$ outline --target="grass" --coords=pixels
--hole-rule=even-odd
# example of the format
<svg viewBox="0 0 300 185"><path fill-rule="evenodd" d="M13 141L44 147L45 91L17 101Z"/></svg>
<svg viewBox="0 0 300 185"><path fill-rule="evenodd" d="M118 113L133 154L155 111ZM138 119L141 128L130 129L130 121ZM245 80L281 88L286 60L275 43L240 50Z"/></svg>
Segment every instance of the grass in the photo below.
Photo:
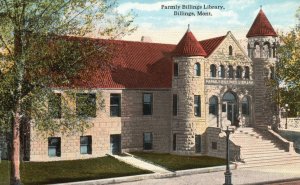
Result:
<svg viewBox="0 0 300 185"><path fill-rule="evenodd" d="M133 167L125 163L119 161L111 157L105 157L90 159L67 161L43 162L27 162L21 163L21 176L22 182L26 185L37 185L53 183L58 183L79 181L117 177L132 175L136 175L140 174L151 173L151 172ZM2 179L2 168L0 168L0 183Z"/></svg>
<svg viewBox="0 0 300 185"><path fill-rule="evenodd" d="M217 166L225 165L227 160L214 157L204 156L185 156L175 155L164 153L154 153L136 152L132 152L133 155L159 165L168 169L172 171L183 170L188 169L201 168Z"/></svg>
<svg viewBox="0 0 300 185"><path fill-rule="evenodd" d="M10 165L8 161L4 160L2 160L0 164L0 185L5 185L9 184L9 179L10 175L8 174L10 174L9 165Z"/></svg>

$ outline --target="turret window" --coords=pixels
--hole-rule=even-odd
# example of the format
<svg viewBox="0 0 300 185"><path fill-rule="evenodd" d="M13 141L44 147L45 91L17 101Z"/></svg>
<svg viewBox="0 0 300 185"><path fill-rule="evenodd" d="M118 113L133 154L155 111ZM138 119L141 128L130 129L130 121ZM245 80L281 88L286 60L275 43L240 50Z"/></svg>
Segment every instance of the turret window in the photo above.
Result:
<svg viewBox="0 0 300 185"><path fill-rule="evenodd" d="M242 78L242 67L241 66L237 66L236 73L236 78Z"/></svg>
<svg viewBox="0 0 300 185"><path fill-rule="evenodd" d="M229 46L229 55L232 56L233 54L233 50L232 46Z"/></svg>
<svg viewBox="0 0 300 185"><path fill-rule="evenodd" d="M216 67L213 63L211 66L210 64L210 77L216 77Z"/></svg>
<svg viewBox="0 0 300 185"><path fill-rule="evenodd" d="M194 66L194 75L196 76L200 76L200 64L198 63L197 62Z"/></svg>
<svg viewBox="0 0 300 185"><path fill-rule="evenodd" d="M200 95L194 95L194 115L198 117L202 116L201 115L201 102Z"/></svg>

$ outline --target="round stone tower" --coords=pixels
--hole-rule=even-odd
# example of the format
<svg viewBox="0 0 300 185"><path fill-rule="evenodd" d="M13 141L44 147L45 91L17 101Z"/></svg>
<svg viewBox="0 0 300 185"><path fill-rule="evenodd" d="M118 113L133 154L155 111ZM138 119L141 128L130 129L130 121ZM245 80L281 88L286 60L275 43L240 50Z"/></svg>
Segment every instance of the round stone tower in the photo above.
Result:
<svg viewBox="0 0 300 185"><path fill-rule="evenodd" d="M201 136L206 127L205 122L204 85L204 62L206 53L202 46L196 39L188 27L188 29L185 34L176 47L173 53L173 68L174 70L172 83L173 103L173 116L171 129L172 141L172 152L178 154L190 154L201 153L203 149L201 140Z"/></svg>
<svg viewBox="0 0 300 185"><path fill-rule="evenodd" d="M276 50L278 45L278 37L271 24L261 8L251 27L246 36L248 39L248 56L252 59L254 68L253 67L254 72L253 76L254 80L254 100L255 104L254 107L255 115L254 119L255 119L254 123L256 127L261 127L270 126L276 123L277 117L277 107L275 101L274 102L275 89L269 85L270 80L275 79L275 70L277 58L276 54Z"/></svg>

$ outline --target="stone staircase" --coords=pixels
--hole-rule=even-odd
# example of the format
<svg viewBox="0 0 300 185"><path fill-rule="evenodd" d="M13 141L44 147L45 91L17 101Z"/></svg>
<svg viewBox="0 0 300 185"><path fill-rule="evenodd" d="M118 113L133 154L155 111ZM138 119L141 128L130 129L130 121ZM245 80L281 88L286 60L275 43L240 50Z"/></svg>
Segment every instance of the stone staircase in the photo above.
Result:
<svg viewBox="0 0 300 185"><path fill-rule="evenodd" d="M242 162L238 163L238 168L243 168L261 166L279 165L282 164L300 163L300 154L295 153L291 152L285 152L285 150L272 141L271 137L266 133L258 132L252 128L238 128L235 133L231 135L230 140L237 145L241 146L241 158Z"/></svg>

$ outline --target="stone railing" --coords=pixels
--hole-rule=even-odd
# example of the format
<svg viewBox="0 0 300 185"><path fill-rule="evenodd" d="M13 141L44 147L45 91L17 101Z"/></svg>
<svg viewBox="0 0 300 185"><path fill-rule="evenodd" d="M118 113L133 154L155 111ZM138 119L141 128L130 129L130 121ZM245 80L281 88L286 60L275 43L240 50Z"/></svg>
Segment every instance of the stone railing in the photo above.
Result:
<svg viewBox="0 0 300 185"><path fill-rule="evenodd" d="M284 148L285 151L288 152L295 153L294 144L294 143L287 140L274 131L273 131L269 126L267 130L269 134L270 135L271 135L275 142Z"/></svg>
<svg viewBox="0 0 300 185"><path fill-rule="evenodd" d="M205 81L205 85L225 85L229 84L234 85L254 85L253 80L239 79L234 79L218 78L206 78Z"/></svg>
<svg viewBox="0 0 300 185"><path fill-rule="evenodd" d="M287 122L287 129L292 129L290 130L296 129L300 129L300 117L295 117L297 118L293 117L295 118L281 118L280 121L280 128L285 128Z"/></svg>
<svg viewBox="0 0 300 185"><path fill-rule="evenodd" d="M208 127L206 130L206 143L207 149L206 153L207 155L221 158L226 158L226 138L225 133L220 129L222 128L214 127ZM230 156L229 157L231 161L240 161L240 146L237 145L230 140L230 153L229 151ZM215 142L216 144L216 148L212 148L212 143Z"/></svg>

